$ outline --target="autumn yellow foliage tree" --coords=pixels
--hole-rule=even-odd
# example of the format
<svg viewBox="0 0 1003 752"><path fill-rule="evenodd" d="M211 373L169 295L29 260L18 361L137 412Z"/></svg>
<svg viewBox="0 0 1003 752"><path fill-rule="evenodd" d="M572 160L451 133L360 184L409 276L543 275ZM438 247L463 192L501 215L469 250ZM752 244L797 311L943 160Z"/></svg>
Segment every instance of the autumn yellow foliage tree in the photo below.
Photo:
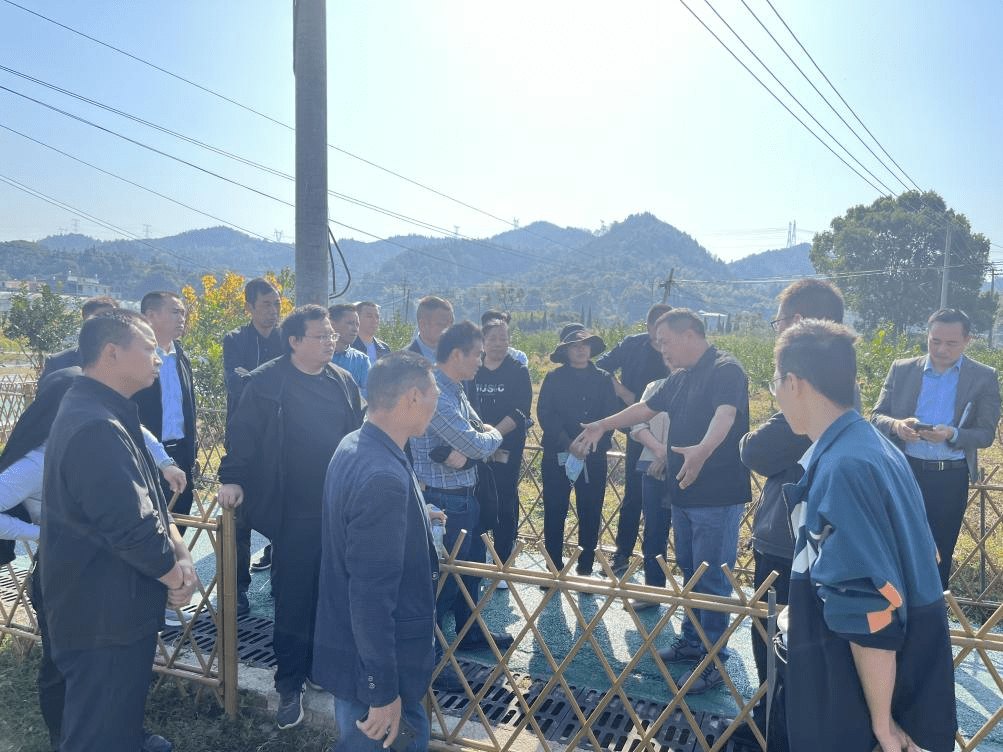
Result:
<svg viewBox="0 0 1003 752"><path fill-rule="evenodd" d="M225 333L246 323L250 319L244 308L243 290L246 281L244 277L234 272L227 272L221 280L208 273L201 278L202 293L197 292L193 286L187 286L181 291L188 310L187 330L183 342L192 364L195 386L201 408L225 408L226 396L223 375L222 341ZM285 269L277 275L270 272L263 276L274 284L280 292L281 316L287 314L292 308L293 276L291 270Z"/></svg>

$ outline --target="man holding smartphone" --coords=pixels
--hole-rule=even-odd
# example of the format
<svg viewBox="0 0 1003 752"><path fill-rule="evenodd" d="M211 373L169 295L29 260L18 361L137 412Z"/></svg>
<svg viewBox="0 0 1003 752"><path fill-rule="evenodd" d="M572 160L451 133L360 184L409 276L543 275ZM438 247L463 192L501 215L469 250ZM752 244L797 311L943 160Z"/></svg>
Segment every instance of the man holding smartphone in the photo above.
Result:
<svg viewBox="0 0 1003 752"><path fill-rule="evenodd" d="M362 428L344 437L327 470L322 509L322 550L313 659L313 678L334 695L339 738L329 752L351 752L391 748L397 752L427 750L430 731L422 700L429 688L434 664L435 591L439 575L438 562L422 492L403 450L410 437L423 435L437 407L439 391L427 360L408 351L380 358L370 371L368 413Z"/></svg>
<svg viewBox="0 0 1003 752"><path fill-rule="evenodd" d="M928 320L928 355L895 361L891 367L871 416L871 422L894 442L906 454L922 492L928 520L939 554L938 568L943 589L948 589L953 553L967 506L970 479L977 479L977 450L989 446L994 439L1001 409L999 384L995 369L966 357L963 352L971 340L969 317L959 309L939 309Z"/></svg>

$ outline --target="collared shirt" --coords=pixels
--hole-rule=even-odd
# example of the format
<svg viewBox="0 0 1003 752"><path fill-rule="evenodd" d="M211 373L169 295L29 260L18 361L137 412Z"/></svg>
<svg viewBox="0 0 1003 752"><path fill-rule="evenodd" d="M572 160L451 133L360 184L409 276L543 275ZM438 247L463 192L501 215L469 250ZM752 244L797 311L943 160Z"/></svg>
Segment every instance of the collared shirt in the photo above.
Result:
<svg viewBox="0 0 1003 752"><path fill-rule="evenodd" d="M453 381L440 370L436 368L435 376L440 392L435 413L425 433L419 437L413 437L409 440L415 473L419 480L430 487L452 489L473 487L477 481L476 466L460 471L430 459L429 452L440 446L448 446L469 458L479 460L487 458L502 444L502 436L494 429L484 432L477 431L471 424L471 419L481 420L470 404L461 383Z"/></svg>
<svg viewBox="0 0 1003 752"><path fill-rule="evenodd" d="M431 348L424 343L420 337L416 335L409 349L414 350L416 345L421 355L430 361L430 363L436 363L436 354L435 349Z"/></svg>
<svg viewBox="0 0 1003 752"><path fill-rule="evenodd" d="M370 361L367 355L349 346L347 349L341 352L335 352L331 359L333 363L349 372L359 388L364 399L367 395L367 386L368 372L370 368Z"/></svg>
<svg viewBox="0 0 1003 752"><path fill-rule="evenodd" d="M157 346L157 353L163 362L160 369L161 400L163 415L161 437L164 442L183 439L185 437L182 390L177 361L177 352L172 343L169 352L164 351L161 347Z"/></svg>
<svg viewBox="0 0 1003 752"><path fill-rule="evenodd" d="M917 400L915 415L921 422L937 425L951 426L953 419L961 364L964 354L942 373L938 373L932 366L928 355L924 367L920 391ZM934 461L964 459L963 450L950 448L945 441L935 442L921 440L905 444L904 449L906 454L917 459Z"/></svg>

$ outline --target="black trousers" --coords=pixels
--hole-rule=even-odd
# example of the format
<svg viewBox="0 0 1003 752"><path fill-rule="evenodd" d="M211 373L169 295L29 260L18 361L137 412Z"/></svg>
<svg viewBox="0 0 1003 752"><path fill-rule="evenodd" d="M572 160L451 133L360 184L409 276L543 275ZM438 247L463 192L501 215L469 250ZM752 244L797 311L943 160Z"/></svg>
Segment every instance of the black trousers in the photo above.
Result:
<svg viewBox="0 0 1003 752"><path fill-rule="evenodd" d="M943 589L947 590L952 564L953 554L960 531L968 501L969 475L967 467L963 467L944 470L923 470L919 462L909 458L912 467L922 494L927 517L939 555L938 569Z"/></svg>
<svg viewBox="0 0 1003 752"><path fill-rule="evenodd" d="M42 652L38 673L38 690L40 710L48 731L52 749L59 749L66 687L66 683L62 674L52 660L51 645L44 609L37 558L31 574L29 597L35 610L41 638Z"/></svg>
<svg viewBox="0 0 1003 752"><path fill-rule="evenodd" d="M67 682L59 752L135 752L142 746L144 709L151 680L157 633L153 632L127 645L81 650L53 650L53 660Z"/></svg>
<svg viewBox="0 0 1003 752"><path fill-rule="evenodd" d="M182 442L164 443L166 452L186 474L187 482L185 490L180 494L171 511L180 514L189 514L193 503L193 468L187 460L187 449ZM161 482L168 504L173 496L173 492L161 476ZM186 528L178 525L180 533L184 533Z"/></svg>
<svg viewBox="0 0 1003 752"><path fill-rule="evenodd" d="M522 465L523 451L511 452L507 463L492 463L491 467L493 471L498 497L498 520L494 532L494 545L501 564L507 561L513 550L519 523L519 502L518 483Z"/></svg>
<svg viewBox="0 0 1003 752"><path fill-rule="evenodd" d="M276 690L281 694L300 689L312 668L314 625L317 601L321 548L320 519L295 519L285 518L279 534L273 542L271 575L274 606L273 648L277 663L274 681Z"/></svg>
<svg viewBox="0 0 1003 752"><path fill-rule="evenodd" d="M776 600L778 608L789 603L790 579L792 560L787 558L772 556L754 549L754 588L758 589L766 580L772 571L778 571L778 576L772 584L776 592ZM767 650L773 650L772 646L768 646L754 624L750 624L753 653L760 685L767 680ZM758 620L766 631L768 625L766 620Z"/></svg>
<svg viewBox="0 0 1003 752"><path fill-rule="evenodd" d="M601 512L605 494L607 471L607 461L604 453L597 459L592 459L600 453L592 453L587 459L583 471L574 484L579 524L579 546L583 549L576 566L578 574L588 574L592 572L601 522ZM570 502L571 484L565 473L565 468L559 465L556 453L544 452L542 464L545 545L548 555L558 569L563 568L564 529Z"/></svg>
<svg viewBox="0 0 1003 752"><path fill-rule="evenodd" d="M619 517L616 539L616 558L624 560L631 558L638 536L643 502L641 476L635 470L644 446L628 437L626 447L624 471L625 475L624 492Z"/></svg>

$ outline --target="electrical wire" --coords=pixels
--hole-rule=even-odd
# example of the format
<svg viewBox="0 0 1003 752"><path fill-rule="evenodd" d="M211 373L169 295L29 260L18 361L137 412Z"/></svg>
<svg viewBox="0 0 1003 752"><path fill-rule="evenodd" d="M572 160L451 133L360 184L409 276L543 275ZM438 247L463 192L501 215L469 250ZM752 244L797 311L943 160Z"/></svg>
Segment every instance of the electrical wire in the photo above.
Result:
<svg viewBox="0 0 1003 752"><path fill-rule="evenodd" d="M710 0L704 0L705 3L719 19L745 48L782 88L787 95L796 102L799 107L824 131L829 137L838 146L855 162L889 194L895 195L895 192L882 181L844 146L824 125L820 122L780 80L773 72L751 48L745 41L719 13L710 2ZM685 7L690 10L684 1L685 0L680 0ZM851 166L845 160L841 160L848 166ZM806 127L809 127L803 123L803 121L798 120ZM753 72L746 67L746 68L751 73ZM758 77L755 78L762 83ZM734 59L738 60L737 55ZM705 28L710 28L705 25ZM814 131L810 131L814 134ZM854 172L858 172L855 169Z"/></svg>
<svg viewBox="0 0 1003 752"><path fill-rule="evenodd" d="M257 237L267 241L272 242L267 236L236 224L169 196L84 160L60 149L8 126L0 123L0 128L10 132L95 170L184 208L251 236ZM285 243L275 243L292 250L292 245Z"/></svg>
<svg viewBox="0 0 1003 752"><path fill-rule="evenodd" d="M295 132L295 127L212 89L168 70L147 60L28 8L10 0L2 0L9 5L131 59L136 62L154 69L163 74L266 120L291 132ZM516 230L572 251L578 250L562 242L553 240L543 235L460 199L347 150L332 144L327 144L328 148L347 156L463 207L504 224Z"/></svg>
<svg viewBox="0 0 1003 752"><path fill-rule="evenodd" d="M902 167L893 158L865 124L822 70L774 6L771 0L765 0L771 9L784 26L815 68L857 121L864 129L874 142L916 190L923 191Z"/></svg>
<svg viewBox="0 0 1003 752"><path fill-rule="evenodd" d="M745 0L739 0L743 5L805 80L846 127L882 166L886 170L908 191L911 187L896 174L846 120L842 115L808 76Z"/></svg>
<svg viewBox="0 0 1003 752"><path fill-rule="evenodd" d="M40 199L62 210L67 211L125 237L130 238L156 251L188 263L193 266L210 272L214 270L190 258L160 247L124 229L103 220L63 202L53 198L10 177L0 174L0 180L13 187L27 194Z"/></svg>

